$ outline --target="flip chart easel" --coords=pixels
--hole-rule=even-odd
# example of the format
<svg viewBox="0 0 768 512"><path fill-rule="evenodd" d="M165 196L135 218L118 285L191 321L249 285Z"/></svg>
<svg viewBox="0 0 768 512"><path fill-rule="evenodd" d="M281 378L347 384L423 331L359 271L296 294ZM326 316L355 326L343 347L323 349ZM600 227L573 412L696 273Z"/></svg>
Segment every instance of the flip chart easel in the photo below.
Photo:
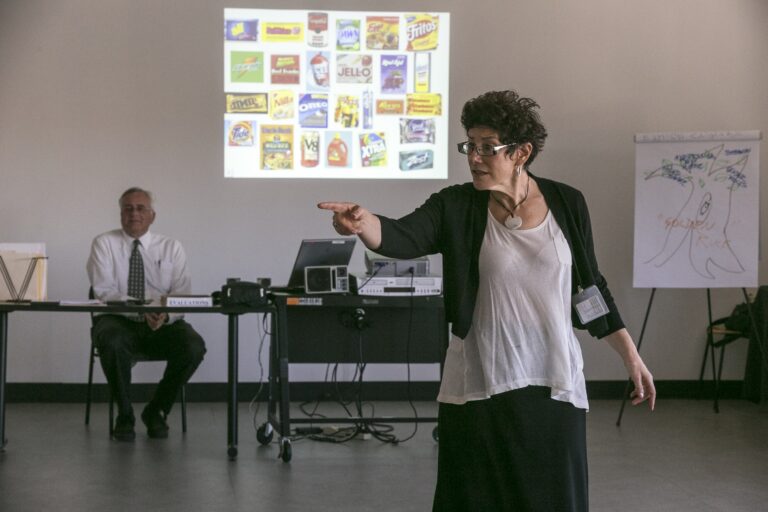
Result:
<svg viewBox="0 0 768 512"><path fill-rule="evenodd" d="M748 307L751 330L759 348L761 356L761 360L764 370L768 370L768 352L758 330L752 307ZM718 381L716 377L714 350L712 346L711 333L708 333L706 351L712 349L712 356L711 360L713 379L715 386L715 397L714 408L716 413L719 413L718 396ZM656 292L656 288L652 288L641 331L637 344L637 350L640 351L653 301ZM617 427L621 425L624 409L632 387L632 380L628 379L623 395L622 401L618 417L616 423ZM711 291L709 287L707 290L708 325L712 325ZM745 287L741 288L746 303L751 304Z"/></svg>

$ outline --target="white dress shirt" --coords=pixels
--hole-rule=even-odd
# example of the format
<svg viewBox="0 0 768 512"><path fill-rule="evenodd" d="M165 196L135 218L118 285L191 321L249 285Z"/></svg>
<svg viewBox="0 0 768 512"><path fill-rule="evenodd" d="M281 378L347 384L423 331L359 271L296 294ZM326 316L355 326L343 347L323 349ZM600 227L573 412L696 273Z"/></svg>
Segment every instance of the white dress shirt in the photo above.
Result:
<svg viewBox="0 0 768 512"><path fill-rule="evenodd" d="M180 242L165 236L148 232L141 237L139 250L144 263L145 289L145 298L159 303L161 296L173 294L191 294L191 282L186 262L186 255ZM133 248L133 239L120 228L99 235L93 241L86 269L95 297L101 301L128 300L128 277L130 256ZM184 315L170 315L169 323L179 319Z"/></svg>

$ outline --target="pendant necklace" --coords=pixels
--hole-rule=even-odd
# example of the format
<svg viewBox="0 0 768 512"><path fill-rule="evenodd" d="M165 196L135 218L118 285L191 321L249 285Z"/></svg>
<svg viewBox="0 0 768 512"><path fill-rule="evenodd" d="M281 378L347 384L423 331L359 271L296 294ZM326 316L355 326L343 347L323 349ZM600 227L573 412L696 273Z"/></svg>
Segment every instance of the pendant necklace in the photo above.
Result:
<svg viewBox="0 0 768 512"><path fill-rule="evenodd" d="M520 228L523 222L521 218L514 215L514 211L525 202L528 196L530 181L530 177L529 175L524 196L518 203L514 204L512 208L509 208L495 196L491 193L491 198L509 213L509 217L506 218L504 222L505 227L512 230Z"/></svg>

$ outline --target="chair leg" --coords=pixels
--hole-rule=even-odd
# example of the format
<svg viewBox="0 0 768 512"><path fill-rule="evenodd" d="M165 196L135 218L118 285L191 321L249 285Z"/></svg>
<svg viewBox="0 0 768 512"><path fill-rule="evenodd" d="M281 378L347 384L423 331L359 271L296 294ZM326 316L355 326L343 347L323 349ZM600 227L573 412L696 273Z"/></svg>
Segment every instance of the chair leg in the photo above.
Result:
<svg viewBox="0 0 768 512"><path fill-rule="evenodd" d="M86 400L85 425L89 425L92 399L92 394L93 374L95 354L95 348L92 341L91 348L89 366Z"/></svg>
<svg viewBox="0 0 768 512"><path fill-rule="evenodd" d="M181 400L182 422L182 429L183 433L187 433L187 425L186 402L186 394L185 390L186 386L184 385L181 389Z"/></svg>

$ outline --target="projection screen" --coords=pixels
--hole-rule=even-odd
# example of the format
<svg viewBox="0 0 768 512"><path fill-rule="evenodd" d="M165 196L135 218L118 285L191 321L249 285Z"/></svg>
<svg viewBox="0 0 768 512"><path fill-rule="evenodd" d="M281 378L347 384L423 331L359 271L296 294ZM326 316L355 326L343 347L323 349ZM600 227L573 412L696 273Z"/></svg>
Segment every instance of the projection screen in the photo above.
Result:
<svg viewBox="0 0 768 512"><path fill-rule="evenodd" d="M447 179L449 52L449 13L424 13L235 9L224 9L224 176L236 178L414 179Z"/></svg>

